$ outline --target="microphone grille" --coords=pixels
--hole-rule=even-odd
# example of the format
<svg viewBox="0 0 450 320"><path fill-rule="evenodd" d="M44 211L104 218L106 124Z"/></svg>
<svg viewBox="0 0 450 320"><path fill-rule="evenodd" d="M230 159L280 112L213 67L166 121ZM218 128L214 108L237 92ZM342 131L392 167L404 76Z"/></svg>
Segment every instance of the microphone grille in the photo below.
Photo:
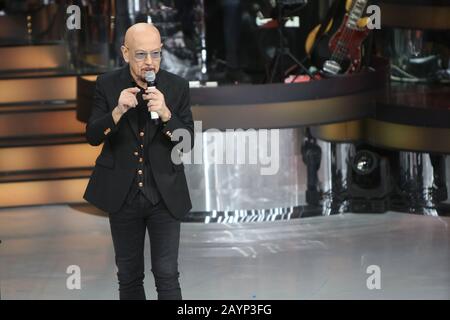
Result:
<svg viewBox="0 0 450 320"><path fill-rule="evenodd" d="M155 81L156 75L154 71L149 71L145 72L145 79L147 82L151 82Z"/></svg>

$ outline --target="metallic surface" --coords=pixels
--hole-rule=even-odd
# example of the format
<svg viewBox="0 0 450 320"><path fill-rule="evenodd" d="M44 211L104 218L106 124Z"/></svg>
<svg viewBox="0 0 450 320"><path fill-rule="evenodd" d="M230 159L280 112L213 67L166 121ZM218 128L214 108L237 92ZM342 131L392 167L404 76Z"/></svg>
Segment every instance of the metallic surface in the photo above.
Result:
<svg viewBox="0 0 450 320"><path fill-rule="evenodd" d="M432 155L426 153L404 152L399 152L399 168L400 166L399 183L400 189L404 192L407 204L412 212L419 210L419 212L428 215L437 216L438 212L436 210L437 204L443 200L447 200L447 191L445 185L446 173L450 168L446 168L446 159L442 156L433 156L438 158L432 161Z"/></svg>
<svg viewBox="0 0 450 320"><path fill-rule="evenodd" d="M384 181L386 185L382 184L383 180L372 186L372 194L364 192L364 198L380 201L385 201L386 206L392 210L435 216L442 215L448 215L449 210L444 205L449 203L449 185L450 155L401 151L387 155L381 155L389 168L389 178ZM356 145L351 143L333 142L318 140L317 144L322 149L322 156L318 176L318 186L322 199L322 214L326 215L352 211L348 203L358 199L352 191L348 173L352 168L351 164L356 153ZM376 204L372 202L375 208L384 208Z"/></svg>
<svg viewBox="0 0 450 320"><path fill-rule="evenodd" d="M347 173L351 168L349 164L351 156L355 154L353 144L339 143L330 143L323 141L317 141L322 150L322 156L321 165L318 172L319 185L322 195L322 215L329 215L335 213L341 213L348 212L348 199L344 196L348 193Z"/></svg>
<svg viewBox="0 0 450 320"><path fill-rule="evenodd" d="M202 133L202 141L196 141L196 146L194 150L200 152L196 158L202 162L195 164L195 157L189 158L190 164L185 163L185 170L193 205L192 211L199 211L253 209L265 209L279 207L285 208L304 204L305 178L305 167L301 159L300 150L302 136L301 129L281 129L277 130L250 130L221 132L217 131L212 132L208 131ZM245 165L237 161L241 156L245 156ZM260 157L261 153L272 160L266 161ZM267 133L267 141L262 135L263 131ZM245 139L251 135L252 139Z"/></svg>

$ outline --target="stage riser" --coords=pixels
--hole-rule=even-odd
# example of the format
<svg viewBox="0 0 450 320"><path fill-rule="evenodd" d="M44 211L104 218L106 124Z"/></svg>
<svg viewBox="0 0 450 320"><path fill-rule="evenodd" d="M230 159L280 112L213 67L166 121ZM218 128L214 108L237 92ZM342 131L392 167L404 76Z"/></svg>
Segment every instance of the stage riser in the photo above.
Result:
<svg viewBox="0 0 450 320"><path fill-rule="evenodd" d="M100 147L92 147L86 143L84 144L74 144L47 146L14 147L10 148L0 148L0 174L24 171L41 170L46 170L53 169L57 170L69 168L93 167L97 156L100 152Z"/></svg>
<svg viewBox="0 0 450 320"><path fill-rule="evenodd" d="M23 46L16 46L0 47L0 55L3 59L0 59L0 72L11 71L29 70L52 69L58 69L67 68L68 62L66 50L65 46L58 44L53 45Z"/></svg>
<svg viewBox="0 0 450 320"><path fill-rule="evenodd" d="M0 79L0 104L50 101L54 100L71 101L76 100L76 76L62 76L58 77L27 78L15 79Z"/></svg>
<svg viewBox="0 0 450 320"><path fill-rule="evenodd" d="M0 139L11 138L49 135L78 134L84 134L85 130L85 124L76 120L76 110L49 111L39 112L23 112L0 114Z"/></svg>
<svg viewBox="0 0 450 320"><path fill-rule="evenodd" d="M0 183L0 208L9 207L35 205L43 205L63 203L76 203L85 202L82 199L88 180L86 177L81 179L70 179L46 181L18 182L16 183Z"/></svg>

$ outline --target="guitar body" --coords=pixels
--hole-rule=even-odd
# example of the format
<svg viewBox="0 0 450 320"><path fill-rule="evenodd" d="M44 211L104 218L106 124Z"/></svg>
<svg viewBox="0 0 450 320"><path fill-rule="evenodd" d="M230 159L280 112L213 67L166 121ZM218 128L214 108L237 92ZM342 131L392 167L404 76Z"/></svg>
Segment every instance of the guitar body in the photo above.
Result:
<svg viewBox="0 0 450 320"><path fill-rule="evenodd" d="M346 14L341 25L335 34L330 38L328 47L330 54L329 59L334 60L340 60L335 62L340 64L341 68L339 73L344 74L348 74L357 72L361 69L362 53L362 44L369 34L370 30L365 26L354 29L347 27L348 15Z"/></svg>
<svg viewBox="0 0 450 320"><path fill-rule="evenodd" d="M324 22L328 24L326 28L321 28L322 24L317 26L309 33L305 45L305 49L310 58L312 64L321 70L322 75L327 75L348 74L357 72L361 69L363 53L362 47L363 42L371 31L367 26L369 22L369 18L363 16L363 10L367 4L367 0L335 0Z"/></svg>

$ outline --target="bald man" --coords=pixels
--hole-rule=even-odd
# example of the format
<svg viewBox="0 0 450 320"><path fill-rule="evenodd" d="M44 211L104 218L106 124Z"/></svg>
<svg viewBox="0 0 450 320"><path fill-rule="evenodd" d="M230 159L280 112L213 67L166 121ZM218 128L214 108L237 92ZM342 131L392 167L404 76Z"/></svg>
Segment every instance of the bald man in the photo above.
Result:
<svg viewBox="0 0 450 320"><path fill-rule="evenodd" d="M154 276L158 299L181 299L178 266L178 253L180 233L180 222L192 207L183 167L179 160L172 162L172 149L178 142L171 139L174 130L183 130L191 139L191 149L193 145L193 121L190 106L189 86L187 81L160 68L162 43L158 30L152 24L140 23L132 26L127 30L124 43L121 49L126 66L118 70L106 73L97 77L92 113L86 127L86 136L89 143L94 146L103 144L101 153L98 157L84 196L86 200L109 214L109 218L117 268L118 268L119 293L120 299L146 299L143 285L144 273L144 241L147 230L149 234L151 249L151 270ZM153 70L156 74L156 87L147 88L144 74ZM161 123L155 124L150 116L150 111L157 112Z"/></svg>

